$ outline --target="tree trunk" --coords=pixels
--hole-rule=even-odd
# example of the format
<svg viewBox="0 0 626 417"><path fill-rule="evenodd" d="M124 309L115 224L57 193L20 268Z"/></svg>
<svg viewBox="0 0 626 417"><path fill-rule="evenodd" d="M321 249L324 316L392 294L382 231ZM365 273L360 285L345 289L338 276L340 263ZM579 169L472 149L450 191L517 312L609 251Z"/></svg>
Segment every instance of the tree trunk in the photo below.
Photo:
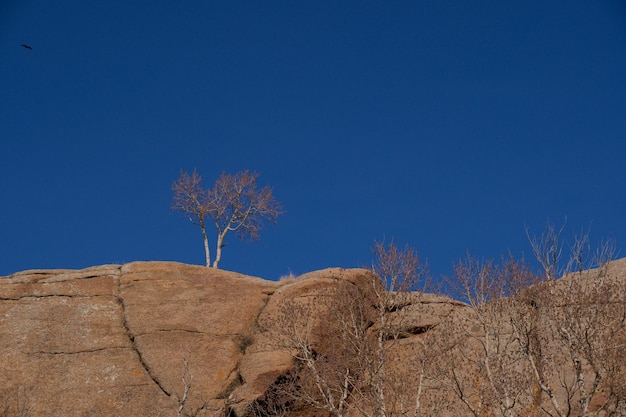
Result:
<svg viewBox="0 0 626 417"><path fill-rule="evenodd" d="M378 307L379 313L379 322L380 328L377 337L377 348L375 362L376 367L373 371L374 395L374 413L375 417L387 417L385 399L385 389L384 385L385 377L385 356L386 352L385 343L385 335L387 323L387 313L388 301L386 297Z"/></svg>
<svg viewBox="0 0 626 417"><path fill-rule="evenodd" d="M421 371L419 377L418 387L417 392L415 395L415 404L413 416L416 417L420 416L421 401L421 397L423 386L425 370L424 371L425 362L423 359L421 362Z"/></svg>
<svg viewBox="0 0 626 417"><path fill-rule="evenodd" d="M221 233L223 234L218 234L217 244L216 251L216 255L215 259L213 263L213 268L218 269L218 265L221 259L221 253L223 245L223 241L225 236L225 233Z"/></svg>
<svg viewBox="0 0 626 417"><path fill-rule="evenodd" d="M200 223L201 229L203 237L205 253L205 259L207 268L208 267L210 266L210 251L208 242L208 238L206 232L204 221L201 218Z"/></svg>

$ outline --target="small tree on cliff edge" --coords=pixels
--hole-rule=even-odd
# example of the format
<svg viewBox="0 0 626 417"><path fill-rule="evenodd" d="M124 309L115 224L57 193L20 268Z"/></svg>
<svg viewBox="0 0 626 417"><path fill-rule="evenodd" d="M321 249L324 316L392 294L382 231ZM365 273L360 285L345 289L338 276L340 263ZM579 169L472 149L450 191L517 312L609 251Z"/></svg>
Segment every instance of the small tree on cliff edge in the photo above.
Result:
<svg viewBox="0 0 626 417"><path fill-rule="evenodd" d="M258 190L256 180L260 174L246 170L233 175L223 172L217 180L213 189L208 190L208 210L218 231L216 250L216 257L212 267L217 268L221 258L221 250L224 245L224 238L228 232L234 231L241 240L253 241L258 240L260 231L265 223L276 223L277 217L283 214L282 206L274 197L271 187L266 186Z"/></svg>
<svg viewBox="0 0 626 417"><path fill-rule="evenodd" d="M191 175L181 170L179 178L172 185L173 196L171 208L173 210L182 212L191 222L200 226L204 244L206 261L206 265L210 267L210 252L206 230L205 219L209 213L208 208L207 194L200 184L202 178L195 169Z"/></svg>
<svg viewBox="0 0 626 417"><path fill-rule="evenodd" d="M255 241L259 239L260 230L265 223L275 223L278 217L283 213L281 204L273 197L272 189L268 186L258 189L256 180L260 174L256 172L242 171L233 175L222 172L212 189L204 190L200 185L201 178L194 169L192 176L181 170L180 178L172 185L173 195L172 209L183 212L187 216L196 224L200 225L203 234L206 259L206 265L210 267L210 254L205 227L205 219L210 216L217 230L216 256L212 267L218 268L225 237L230 231L234 231L241 240Z"/></svg>

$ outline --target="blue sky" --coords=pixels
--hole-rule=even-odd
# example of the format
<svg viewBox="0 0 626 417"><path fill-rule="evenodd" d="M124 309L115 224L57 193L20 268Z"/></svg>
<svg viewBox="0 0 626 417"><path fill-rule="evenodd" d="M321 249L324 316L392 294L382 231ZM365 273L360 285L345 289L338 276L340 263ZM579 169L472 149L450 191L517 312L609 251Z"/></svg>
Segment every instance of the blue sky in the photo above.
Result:
<svg viewBox="0 0 626 417"><path fill-rule="evenodd" d="M548 218L557 224L567 217L566 235L590 226L592 240L611 236L622 249L626 240L625 191L626 169L626 5L619 1L322 1L78 1L8 0L0 5L0 235L0 275L33 268L75 268L140 260L166 260L203 264L201 232L177 213L170 213L171 185L181 169L200 171L208 188L222 171L260 170L260 184L270 184L287 212L276 225L265 229L259 242L242 244L229 235L220 267L270 279L332 266L353 267L369 264L374 238L410 244L428 261L435 276L449 273L453 262L467 253L491 259L507 251L530 254L524 226L539 233Z"/></svg>

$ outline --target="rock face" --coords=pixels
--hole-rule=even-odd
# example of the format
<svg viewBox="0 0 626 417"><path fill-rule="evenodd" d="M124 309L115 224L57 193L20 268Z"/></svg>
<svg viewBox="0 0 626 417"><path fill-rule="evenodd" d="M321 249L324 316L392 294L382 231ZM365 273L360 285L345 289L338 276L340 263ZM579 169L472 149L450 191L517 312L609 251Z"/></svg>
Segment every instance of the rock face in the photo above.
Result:
<svg viewBox="0 0 626 417"><path fill-rule="evenodd" d="M276 282L215 269L168 262L137 262L123 265L107 265L78 270L30 270L0 279L0 416L233 416L253 416L252 404L263 397L279 378L295 366L291 352L278 344L275 336L284 330L285 305L306 306L314 326L321 329L332 314L332 304L318 304L321 299L331 299L342 285L360 288L364 296L361 302L366 316L375 311L368 294L376 277L368 270L335 268L309 273L295 279ZM444 297L423 294L402 298L400 325L402 338L395 348L396 358L388 372L409 367L413 350L426 332L449 318L469 316L468 306ZM286 415L322 416L330 413L302 409ZM329 350L322 332L317 334L318 340L312 341L320 351ZM626 262L620 261L614 267L620 277L626 276ZM405 384L415 384L416 377Z"/></svg>
<svg viewBox="0 0 626 417"><path fill-rule="evenodd" d="M124 265L107 265L78 270L35 270L22 272L0 279L0 376L0 415L4 407L16 414L24 409L32 416L176 416L182 403L184 414L211 415L227 405L231 415L245 415L249 404L262 395L281 373L293 366L291 354L275 346L259 328L259 320L270 324L284 299L304 299L333 285L338 280L357 281L371 273L365 270L330 269L309 274L293 281L275 282L210 268L163 262L137 262Z"/></svg>
<svg viewBox="0 0 626 417"><path fill-rule="evenodd" d="M157 262L101 266L82 270L26 271L0 280L0 375L0 390L9 403L18 398L32 410L30 415L63 416L77 415L116 416L175 415L185 386L182 380L185 360L190 365L185 378L193 377L187 407L198 407L205 401L219 402L237 382L239 365L256 319L279 284L224 271L172 263Z"/></svg>

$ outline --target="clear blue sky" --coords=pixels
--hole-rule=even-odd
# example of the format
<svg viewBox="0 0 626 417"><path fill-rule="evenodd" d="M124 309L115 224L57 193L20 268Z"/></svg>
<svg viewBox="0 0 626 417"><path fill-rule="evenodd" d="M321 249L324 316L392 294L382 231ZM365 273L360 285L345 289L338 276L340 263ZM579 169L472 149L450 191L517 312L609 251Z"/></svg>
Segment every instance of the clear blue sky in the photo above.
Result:
<svg viewBox="0 0 626 417"><path fill-rule="evenodd" d="M626 238L626 4L619 0L414 1L82 1L4 0L0 6L0 275L33 268L75 268L140 260L167 260L202 264L203 252L200 230L170 209L171 185L181 169L198 169L210 187L221 171L260 170L260 183L270 185L288 212L255 243L241 244L231 235L220 267L270 279L332 266L353 267L370 263L373 239L390 239L413 246L428 260L435 275L449 274L451 263L469 252L481 258L498 257L502 252L530 253L523 227L540 232L548 218L557 223L567 217L567 235L590 225L593 240L611 236L622 249Z"/></svg>

